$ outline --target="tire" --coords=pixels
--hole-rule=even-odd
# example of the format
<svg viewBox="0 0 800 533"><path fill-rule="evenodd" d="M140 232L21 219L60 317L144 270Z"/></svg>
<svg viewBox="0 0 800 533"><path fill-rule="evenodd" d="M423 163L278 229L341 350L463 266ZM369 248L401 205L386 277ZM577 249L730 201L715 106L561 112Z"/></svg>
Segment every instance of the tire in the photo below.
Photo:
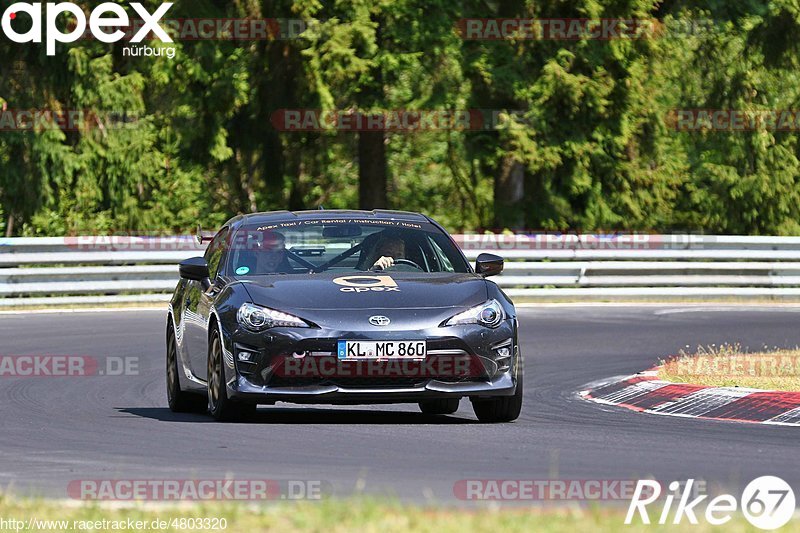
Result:
<svg viewBox="0 0 800 533"><path fill-rule="evenodd" d="M219 333L215 328L209 343L207 387L208 393L208 413L217 421L235 421L244 419L254 414L257 406L255 404L237 403L230 400L227 396L227 390L223 365L222 342Z"/></svg>
<svg viewBox="0 0 800 533"><path fill-rule="evenodd" d="M454 413L459 409L460 398L455 398L453 399L443 399L426 401L418 403L421 412L427 415L449 415Z"/></svg>
<svg viewBox="0 0 800 533"><path fill-rule="evenodd" d="M516 391L513 396L476 400L472 401L475 414L480 422L485 423L497 423L510 422L516 420L520 414L523 401L523 380L521 372L518 378Z"/></svg>
<svg viewBox="0 0 800 533"><path fill-rule="evenodd" d="M171 411L177 413L204 412L206 408L206 403L202 396L184 391L180 389L179 371L177 359L177 344L172 324L170 323L167 334L166 349L166 383L168 404Z"/></svg>

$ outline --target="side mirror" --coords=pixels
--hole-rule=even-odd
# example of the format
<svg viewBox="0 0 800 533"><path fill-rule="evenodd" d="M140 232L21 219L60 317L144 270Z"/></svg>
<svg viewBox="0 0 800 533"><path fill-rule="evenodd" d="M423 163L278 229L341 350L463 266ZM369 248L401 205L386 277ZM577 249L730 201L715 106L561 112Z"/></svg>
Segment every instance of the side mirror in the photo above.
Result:
<svg viewBox="0 0 800 533"><path fill-rule="evenodd" d="M198 223L196 230L196 234L195 236L198 244L202 247L202 245L213 240L214 236L206 236L203 231L201 224Z"/></svg>
<svg viewBox="0 0 800 533"><path fill-rule="evenodd" d="M504 258L491 254L479 254L476 264L476 272L485 277L495 276L501 273L504 269Z"/></svg>
<svg viewBox="0 0 800 533"><path fill-rule="evenodd" d="M206 282L209 278L209 271L207 261L202 257L196 257L194 258L186 259L179 264L180 277L186 279L194 281Z"/></svg>

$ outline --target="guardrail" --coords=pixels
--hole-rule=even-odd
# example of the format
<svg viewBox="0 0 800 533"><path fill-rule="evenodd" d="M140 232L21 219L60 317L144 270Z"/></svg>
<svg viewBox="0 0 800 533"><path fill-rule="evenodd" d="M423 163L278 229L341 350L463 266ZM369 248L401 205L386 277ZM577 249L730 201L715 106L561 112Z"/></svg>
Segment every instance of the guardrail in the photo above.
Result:
<svg viewBox="0 0 800 533"><path fill-rule="evenodd" d="M484 252L499 254L508 260L504 274L494 279L510 296L535 299L570 298L610 299L619 298L775 298L800 297L800 237L695 236L691 235L460 235L455 238L471 261ZM204 250L191 236L163 238L135 237L89 237L0 239L0 308L26 305L164 302L177 283L177 263L186 258L202 254Z"/></svg>

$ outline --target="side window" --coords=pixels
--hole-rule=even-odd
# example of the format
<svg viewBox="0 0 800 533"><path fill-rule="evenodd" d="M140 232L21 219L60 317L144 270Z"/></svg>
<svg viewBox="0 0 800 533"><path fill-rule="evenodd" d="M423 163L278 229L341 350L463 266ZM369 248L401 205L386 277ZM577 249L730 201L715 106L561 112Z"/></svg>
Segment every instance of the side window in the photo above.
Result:
<svg viewBox="0 0 800 533"><path fill-rule="evenodd" d="M435 262L438 263L440 273L441 272L454 272L455 270L451 262L447 257L444 252L439 245L434 239L430 238L428 240L434 252L435 256Z"/></svg>
<svg viewBox="0 0 800 533"><path fill-rule="evenodd" d="M207 249L204 257L208 263L210 279L215 280L221 265L221 260L226 248L227 238L229 232L227 228L223 228L214 238Z"/></svg>

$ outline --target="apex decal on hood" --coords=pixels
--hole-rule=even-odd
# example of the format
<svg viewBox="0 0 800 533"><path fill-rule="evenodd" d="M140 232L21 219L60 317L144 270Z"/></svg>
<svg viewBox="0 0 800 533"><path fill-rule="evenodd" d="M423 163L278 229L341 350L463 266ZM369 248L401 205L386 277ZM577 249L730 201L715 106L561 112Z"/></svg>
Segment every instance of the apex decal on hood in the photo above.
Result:
<svg viewBox="0 0 800 533"><path fill-rule="evenodd" d="M342 286L339 292L351 293L374 292L400 292L397 282L390 276L386 275L377 276L361 275L348 276L336 278L332 280L335 284Z"/></svg>
<svg viewBox="0 0 800 533"><path fill-rule="evenodd" d="M282 275L254 278L243 283L253 303L295 314L299 313L310 320L323 319L316 314L320 310L333 310L376 309L461 307L466 309L484 302L488 297L486 280L473 274L458 273L368 272L326 272L309 275ZM363 319L375 314L386 314L375 311L365 315Z"/></svg>

